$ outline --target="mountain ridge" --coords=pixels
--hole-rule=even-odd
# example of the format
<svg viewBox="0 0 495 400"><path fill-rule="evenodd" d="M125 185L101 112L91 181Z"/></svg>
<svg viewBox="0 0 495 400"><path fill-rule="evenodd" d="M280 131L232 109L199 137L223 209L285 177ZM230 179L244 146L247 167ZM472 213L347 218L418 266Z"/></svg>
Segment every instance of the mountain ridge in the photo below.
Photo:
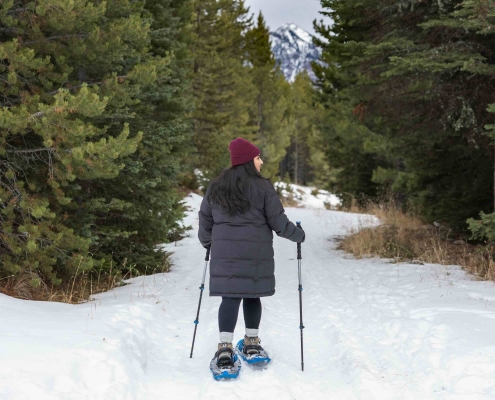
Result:
<svg viewBox="0 0 495 400"><path fill-rule="evenodd" d="M315 77L311 67L311 63L318 60L320 55L320 49L312 43L312 35L292 22L288 22L274 31L270 32L271 45L273 54L283 73L287 81L293 82L298 74L305 70L307 71L313 81Z"/></svg>

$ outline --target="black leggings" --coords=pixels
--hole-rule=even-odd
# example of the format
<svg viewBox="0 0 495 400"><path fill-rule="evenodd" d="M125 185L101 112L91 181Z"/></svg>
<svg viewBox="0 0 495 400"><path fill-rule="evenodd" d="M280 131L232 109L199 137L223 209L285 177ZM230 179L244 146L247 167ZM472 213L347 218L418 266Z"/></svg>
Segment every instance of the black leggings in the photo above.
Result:
<svg viewBox="0 0 495 400"><path fill-rule="evenodd" d="M262 312L262 308L260 298L236 298L222 297L222 302L219 308L218 319L220 332L234 332L235 327L237 322L239 309L241 301L243 299L243 308L245 324L245 327L249 329L259 329Z"/></svg>

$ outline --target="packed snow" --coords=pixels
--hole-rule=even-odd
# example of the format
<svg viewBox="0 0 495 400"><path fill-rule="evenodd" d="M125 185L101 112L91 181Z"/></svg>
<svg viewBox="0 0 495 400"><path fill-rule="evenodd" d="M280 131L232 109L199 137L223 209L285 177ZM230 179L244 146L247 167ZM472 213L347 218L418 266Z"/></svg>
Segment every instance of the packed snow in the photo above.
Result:
<svg viewBox="0 0 495 400"><path fill-rule="evenodd" d="M301 372L297 264L295 243L275 237L277 294L263 300L263 316L260 332L262 344L273 360L266 371L254 371L244 364L238 381L216 382L207 368L217 346L217 312L220 299L204 295L193 358L189 356L204 264L205 251L197 241L197 211L202 197L192 194L185 199L191 210L183 224L194 226L189 238L163 247L173 253L174 268L170 273L131 279L130 284L97 296L89 302L77 305L24 301L0 295L2 322L0 326L0 400L153 399L275 399L279 400L332 399L453 399L495 399L495 283L475 281L456 266L397 264L378 259L357 260L336 249L336 240L351 229L378 223L374 217L314 208L290 208L285 211L292 220L301 220L307 235L302 254L305 371ZM240 314L235 340L243 337L243 318Z"/></svg>

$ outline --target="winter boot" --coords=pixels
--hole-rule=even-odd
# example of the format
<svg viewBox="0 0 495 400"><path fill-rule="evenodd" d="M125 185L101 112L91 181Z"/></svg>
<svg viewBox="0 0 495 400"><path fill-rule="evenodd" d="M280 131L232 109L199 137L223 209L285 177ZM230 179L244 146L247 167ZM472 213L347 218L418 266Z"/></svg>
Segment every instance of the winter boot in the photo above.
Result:
<svg viewBox="0 0 495 400"><path fill-rule="evenodd" d="M234 352L232 343L219 343L218 350L213 358L210 363L210 369L212 373L215 380L221 380L234 379L238 377L241 367L241 362L239 357Z"/></svg>
<svg viewBox="0 0 495 400"><path fill-rule="evenodd" d="M236 351L244 361L253 366L258 365L264 366L271 361L266 351L261 347L259 337L250 337L246 336L238 342L236 346Z"/></svg>
<svg viewBox="0 0 495 400"><path fill-rule="evenodd" d="M259 356L264 350L261 345L260 346L261 341L258 336L254 337L249 337L245 335L244 338L244 345L242 349L243 354L248 357L257 356Z"/></svg>
<svg viewBox="0 0 495 400"><path fill-rule="evenodd" d="M217 367L221 369L230 368L234 367L234 354L233 347L232 343L218 343L218 350L215 355Z"/></svg>

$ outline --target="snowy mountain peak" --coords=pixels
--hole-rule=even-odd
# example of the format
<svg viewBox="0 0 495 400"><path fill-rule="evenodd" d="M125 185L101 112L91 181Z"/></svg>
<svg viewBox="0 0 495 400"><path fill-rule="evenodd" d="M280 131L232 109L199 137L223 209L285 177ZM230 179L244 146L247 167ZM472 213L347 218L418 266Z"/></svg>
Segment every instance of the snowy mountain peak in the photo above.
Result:
<svg viewBox="0 0 495 400"><path fill-rule="evenodd" d="M293 23L290 22L285 24L270 34L272 45L272 50L277 61L278 62L285 77L289 82L293 82L298 74L304 70L308 71L309 74L313 79L314 75L311 69L311 62L315 61L319 58L320 50L312 42L312 36L306 31Z"/></svg>
<svg viewBox="0 0 495 400"><path fill-rule="evenodd" d="M275 31L281 35L284 35L288 37L294 37L294 36L306 43L312 43L312 36L307 32L306 31L295 24L291 22L289 22L280 27Z"/></svg>

